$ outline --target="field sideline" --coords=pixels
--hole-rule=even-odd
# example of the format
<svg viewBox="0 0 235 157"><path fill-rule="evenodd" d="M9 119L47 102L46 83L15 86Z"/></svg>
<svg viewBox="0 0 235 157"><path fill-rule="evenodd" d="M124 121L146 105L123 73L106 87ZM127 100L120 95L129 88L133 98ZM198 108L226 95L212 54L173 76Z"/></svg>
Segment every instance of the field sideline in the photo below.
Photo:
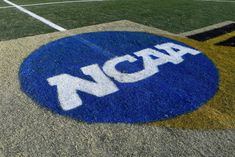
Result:
<svg viewBox="0 0 235 157"><path fill-rule="evenodd" d="M196 29L218 23L230 20L231 21L235 21L235 14L233 10L235 3L220 3L189 0L181 0L177 1L171 0L166 1L156 0L113 0L111 1L86 2L74 3L75 2L67 3L46 5L30 6L25 6L25 8L40 16L41 16L66 29L71 29L86 26L120 20L128 20L150 26L176 33L180 33ZM2 8L0 11L0 21L1 25L0 30L0 40L6 40L52 32L56 31L37 20L14 8ZM32 1L26 0L13 0L13 2L19 5L36 4L43 2L37 0ZM0 2L0 7L9 6L4 1ZM53 2L58 2L58 0L47 0L42 3ZM200 7L200 10L196 9Z"/></svg>

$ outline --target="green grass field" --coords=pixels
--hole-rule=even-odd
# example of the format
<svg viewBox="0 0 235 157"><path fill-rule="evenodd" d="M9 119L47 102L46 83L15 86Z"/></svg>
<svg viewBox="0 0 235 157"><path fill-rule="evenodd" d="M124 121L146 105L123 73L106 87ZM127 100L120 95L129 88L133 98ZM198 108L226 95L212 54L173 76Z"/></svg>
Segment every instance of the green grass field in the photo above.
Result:
<svg viewBox="0 0 235 157"><path fill-rule="evenodd" d="M125 19L128 20L146 25L159 28L165 30L176 33L184 32L229 20L231 21L235 21L235 3L221 2L208 2L189 0L115 0L110 1L88 2L44 5L36 6L25 6L25 8L67 29L71 29L86 26ZM6 40L29 36L56 31L37 20L25 14L14 8L0 8L0 40ZM57 2L62 0L13 0L13 2L19 5L43 3L48 2ZM0 7L9 5L1 1L0 1Z"/></svg>

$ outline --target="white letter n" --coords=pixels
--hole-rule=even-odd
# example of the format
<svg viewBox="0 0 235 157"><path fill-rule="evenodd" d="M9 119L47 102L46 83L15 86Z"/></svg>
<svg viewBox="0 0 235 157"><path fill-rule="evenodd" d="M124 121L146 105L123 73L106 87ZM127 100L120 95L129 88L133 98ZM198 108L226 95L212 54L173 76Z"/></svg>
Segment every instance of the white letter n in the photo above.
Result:
<svg viewBox="0 0 235 157"><path fill-rule="evenodd" d="M116 86L101 70L97 64L92 65L81 68L82 72L86 75L88 75L92 77L92 79L96 82L86 80L66 74L61 74L47 79L47 80L51 86L57 86L58 99L63 110L69 110L73 109L82 105L82 101L78 94L77 93L78 89L80 91L100 97L113 93L119 90Z"/></svg>

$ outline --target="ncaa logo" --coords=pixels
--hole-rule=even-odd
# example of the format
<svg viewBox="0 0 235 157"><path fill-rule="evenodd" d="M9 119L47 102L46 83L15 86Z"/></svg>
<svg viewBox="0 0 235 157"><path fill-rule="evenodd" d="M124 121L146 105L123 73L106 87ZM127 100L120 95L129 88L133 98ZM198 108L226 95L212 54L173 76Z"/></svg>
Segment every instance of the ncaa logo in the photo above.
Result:
<svg viewBox="0 0 235 157"><path fill-rule="evenodd" d="M95 32L91 33L81 34L60 39L41 47L35 51L25 60L21 66L19 75L22 90L35 101L39 104L57 113L90 123L101 122L116 123L120 122L125 123L134 123L158 121L174 117L194 111L211 99L217 91L219 79L217 69L209 58L201 52L189 46L177 41L164 37L142 32Z"/></svg>

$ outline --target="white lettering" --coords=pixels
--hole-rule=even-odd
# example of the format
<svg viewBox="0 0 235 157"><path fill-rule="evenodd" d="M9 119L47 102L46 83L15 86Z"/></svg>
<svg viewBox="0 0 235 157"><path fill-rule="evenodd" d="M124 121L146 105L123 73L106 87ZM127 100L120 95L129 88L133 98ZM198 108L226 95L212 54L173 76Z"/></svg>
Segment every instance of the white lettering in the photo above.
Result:
<svg viewBox="0 0 235 157"><path fill-rule="evenodd" d="M118 89L114 83L103 73L97 64L93 64L95 65L92 65L81 68L82 72L86 75L88 75L92 77L96 82L94 82L86 80L66 74L63 74L52 77L47 79L47 80L51 86L57 86L58 99L63 110L69 110L73 109L82 105L82 101L77 92L78 91L86 92L86 93L94 95L98 97L101 97L115 92L119 90Z"/></svg>
<svg viewBox="0 0 235 157"><path fill-rule="evenodd" d="M85 80L77 77L72 76L68 74L61 74L47 79L47 80L51 86L57 86L58 99L63 110L67 111L73 109L82 105L82 101L77 92L78 91L84 92L98 97L102 97L116 92L119 90L112 80L105 75L106 74L110 77L117 81L121 83L132 83L140 81L145 79L159 72L158 66L162 65L169 62L174 64L178 64L185 60L181 57L186 54L196 55L200 53L199 51L173 43L163 43L165 44L155 45L156 50L154 49L148 48L134 53L133 56L129 55L126 55L114 58L105 62L103 66L103 72L97 64L90 65L85 67L82 67L81 70L85 75L91 76L94 81ZM141 57L143 61L143 68L139 71L131 73L123 72L116 69L117 65L127 61L127 62L132 63L136 62L139 57ZM166 51L164 53L159 51Z"/></svg>
<svg viewBox="0 0 235 157"><path fill-rule="evenodd" d="M199 54L200 52L196 50L186 47L176 44L172 43L163 43L165 44L157 45L154 47L160 50L164 50L169 54L172 56L174 56L177 61L172 63L177 64L178 64L183 61L182 56L188 53L188 54L195 55Z"/></svg>

